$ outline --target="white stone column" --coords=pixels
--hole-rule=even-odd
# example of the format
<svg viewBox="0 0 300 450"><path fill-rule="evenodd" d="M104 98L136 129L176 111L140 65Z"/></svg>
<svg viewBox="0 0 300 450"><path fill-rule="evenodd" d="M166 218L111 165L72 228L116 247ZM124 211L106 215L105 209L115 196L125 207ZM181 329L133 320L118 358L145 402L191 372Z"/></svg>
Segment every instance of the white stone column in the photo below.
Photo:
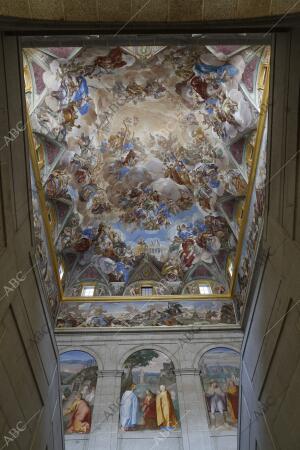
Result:
<svg viewBox="0 0 300 450"><path fill-rule="evenodd" d="M113 415L111 421L111 443L110 450L117 450L118 446L118 442L119 422L120 400L121 388L121 381L123 373L123 370L116 370L114 375L115 379L114 388L114 403L116 410L116 411Z"/></svg>
<svg viewBox="0 0 300 450"><path fill-rule="evenodd" d="M118 425L119 421L119 408L122 371L116 370L98 370L98 379L94 405L92 429L91 432L88 450L97 450L101 449L110 450L116 450L117 448Z"/></svg>
<svg viewBox="0 0 300 450"><path fill-rule="evenodd" d="M212 450L212 447L208 422L205 400L200 379L200 375L199 371L192 368L183 368L175 371L178 391L180 412L180 416L183 444L183 450Z"/></svg>

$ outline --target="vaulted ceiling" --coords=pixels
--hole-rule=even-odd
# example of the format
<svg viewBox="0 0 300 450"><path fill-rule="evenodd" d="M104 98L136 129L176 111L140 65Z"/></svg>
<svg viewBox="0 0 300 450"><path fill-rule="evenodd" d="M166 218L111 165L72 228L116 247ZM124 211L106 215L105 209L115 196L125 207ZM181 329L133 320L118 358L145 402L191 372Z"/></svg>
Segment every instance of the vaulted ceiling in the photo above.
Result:
<svg viewBox="0 0 300 450"><path fill-rule="evenodd" d="M163 22L200 21L247 18L300 12L300 4L292 0L177 0L89 0L82 1L78 0L1 0L0 7L0 16L13 16L22 18L43 19L65 21L112 22L133 22L146 21Z"/></svg>
<svg viewBox="0 0 300 450"><path fill-rule="evenodd" d="M239 46L234 45L196 46L81 48L70 47L24 49L24 65L27 101L35 143L34 161L42 184L46 201L44 214L47 219L56 260L63 270L64 296L80 297L84 283L95 283L95 297L141 296L141 288L150 288L155 296L229 296L237 269L242 241L241 232L246 224L248 209L244 208L246 199L250 199L252 186L250 182L255 157L258 122L264 82L264 69L269 61L269 48L261 46ZM204 285L210 287L207 292L198 289Z"/></svg>

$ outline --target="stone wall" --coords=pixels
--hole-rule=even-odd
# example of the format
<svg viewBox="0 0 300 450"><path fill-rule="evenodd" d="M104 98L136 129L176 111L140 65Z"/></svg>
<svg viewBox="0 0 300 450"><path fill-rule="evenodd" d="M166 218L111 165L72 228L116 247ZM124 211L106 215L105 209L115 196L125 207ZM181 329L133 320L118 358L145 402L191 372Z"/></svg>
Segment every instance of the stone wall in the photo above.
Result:
<svg viewBox="0 0 300 450"><path fill-rule="evenodd" d="M242 386L239 441L239 450L295 450L299 448L300 432L298 419L300 412L299 392L300 386L300 279L299 275L300 259L300 190L299 175L300 171L299 154L300 69L299 50L300 35L299 29L289 33L277 34L274 44L272 78L273 93L270 99L270 126L268 166L269 170L269 181L267 185L268 199L265 220L264 237L249 300L249 308L245 323L245 336L242 348L241 385Z"/></svg>
<svg viewBox="0 0 300 450"><path fill-rule="evenodd" d="M59 395L59 377L57 357L57 348L53 328L53 319L44 287L42 275L38 269L38 262L32 218L31 189L30 185L28 151L26 136L26 119L24 102L20 56L17 38L4 36L1 32L0 37L0 381L0 405L0 448L28 450L62 450L63 446L61 416L61 405Z"/></svg>
<svg viewBox="0 0 300 450"><path fill-rule="evenodd" d="M103 0L27 0L2 0L0 6L0 15L39 19L68 21L107 22L166 22L201 21L248 18L282 15L288 13L295 13L300 11L300 4L293 0Z"/></svg>

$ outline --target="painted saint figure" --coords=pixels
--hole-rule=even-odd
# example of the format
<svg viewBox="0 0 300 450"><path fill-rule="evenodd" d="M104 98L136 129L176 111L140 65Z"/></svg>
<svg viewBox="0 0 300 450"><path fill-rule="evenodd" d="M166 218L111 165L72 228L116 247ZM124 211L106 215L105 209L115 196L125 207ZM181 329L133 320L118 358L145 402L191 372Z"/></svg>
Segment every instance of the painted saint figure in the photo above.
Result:
<svg viewBox="0 0 300 450"><path fill-rule="evenodd" d="M129 389L125 391L121 398L120 411L120 415L121 427L123 431L128 431L132 430L136 427L137 423L138 409L138 399L134 391L136 389L136 385L132 384Z"/></svg>
<svg viewBox="0 0 300 450"><path fill-rule="evenodd" d="M82 394L77 394L76 398L72 404L68 409L64 411L64 416L72 414L71 418L66 431L68 433L89 433L91 426L91 409L87 401L83 399Z"/></svg>
<svg viewBox="0 0 300 450"><path fill-rule="evenodd" d="M210 409L212 426L215 427L216 425L216 418L215 413L218 412L223 415L224 420L224 424L226 424L226 397L219 384L214 381L210 383L210 386L207 393Z"/></svg>
<svg viewBox="0 0 300 450"><path fill-rule="evenodd" d="M144 399L142 408L144 415L145 428L148 429L153 429L157 428L156 407L156 397L154 393L153 394L151 390L146 390L146 395Z"/></svg>
<svg viewBox="0 0 300 450"><path fill-rule="evenodd" d="M227 399L228 411L230 415L232 423L236 425L238 418L238 413L239 393L239 388L232 379L228 381L227 392Z"/></svg>
<svg viewBox="0 0 300 450"><path fill-rule="evenodd" d="M157 396L156 401L157 424L160 428L167 429L174 429L178 424L175 413L173 402L170 393L166 389L165 385L160 385L160 392Z"/></svg>

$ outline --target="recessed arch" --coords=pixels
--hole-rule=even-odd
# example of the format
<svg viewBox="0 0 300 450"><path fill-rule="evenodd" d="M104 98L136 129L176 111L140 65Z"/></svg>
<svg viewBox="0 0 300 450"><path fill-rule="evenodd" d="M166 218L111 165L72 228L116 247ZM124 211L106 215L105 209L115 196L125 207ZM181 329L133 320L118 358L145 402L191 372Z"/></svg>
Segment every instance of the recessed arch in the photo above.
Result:
<svg viewBox="0 0 300 450"><path fill-rule="evenodd" d="M132 354L140 350L152 349L164 354L167 357L171 360L176 370L180 369L180 365L178 360L173 353L172 353L163 346L162 345L154 344L148 345L144 343L145 344L140 344L133 347L132 347L124 353L120 360L118 365L118 369L122 370L124 364L127 358Z"/></svg>
<svg viewBox="0 0 300 450"><path fill-rule="evenodd" d="M237 427L238 417L239 394L240 374L240 353L236 350L223 345L219 345L207 350L202 356L199 362L200 372L200 376L204 393L210 426L214 428L224 427L224 429L230 428L234 429Z"/></svg>
<svg viewBox="0 0 300 450"><path fill-rule="evenodd" d="M85 345L82 347L79 345L73 346L67 345L69 346L60 346L59 356L67 352L74 351L80 351L88 354L95 359L98 367L98 370L103 370L104 365L103 364L102 360L98 353L99 352L96 352L94 348Z"/></svg>
<svg viewBox="0 0 300 450"><path fill-rule="evenodd" d="M193 360L193 366L196 370L200 368L200 364L201 360L205 354L211 350L219 348L226 348L233 351L237 352L240 356L240 343L238 342L236 343L211 343L202 348L196 354Z"/></svg>
<svg viewBox="0 0 300 450"><path fill-rule="evenodd" d="M132 349L129 355L123 360L122 367L124 369L122 377L120 403L120 428L123 432L134 431L167 429L171 431L180 430L180 420L178 394L176 382L175 368L171 358L161 351L150 346L139 349Z"/></svg>

